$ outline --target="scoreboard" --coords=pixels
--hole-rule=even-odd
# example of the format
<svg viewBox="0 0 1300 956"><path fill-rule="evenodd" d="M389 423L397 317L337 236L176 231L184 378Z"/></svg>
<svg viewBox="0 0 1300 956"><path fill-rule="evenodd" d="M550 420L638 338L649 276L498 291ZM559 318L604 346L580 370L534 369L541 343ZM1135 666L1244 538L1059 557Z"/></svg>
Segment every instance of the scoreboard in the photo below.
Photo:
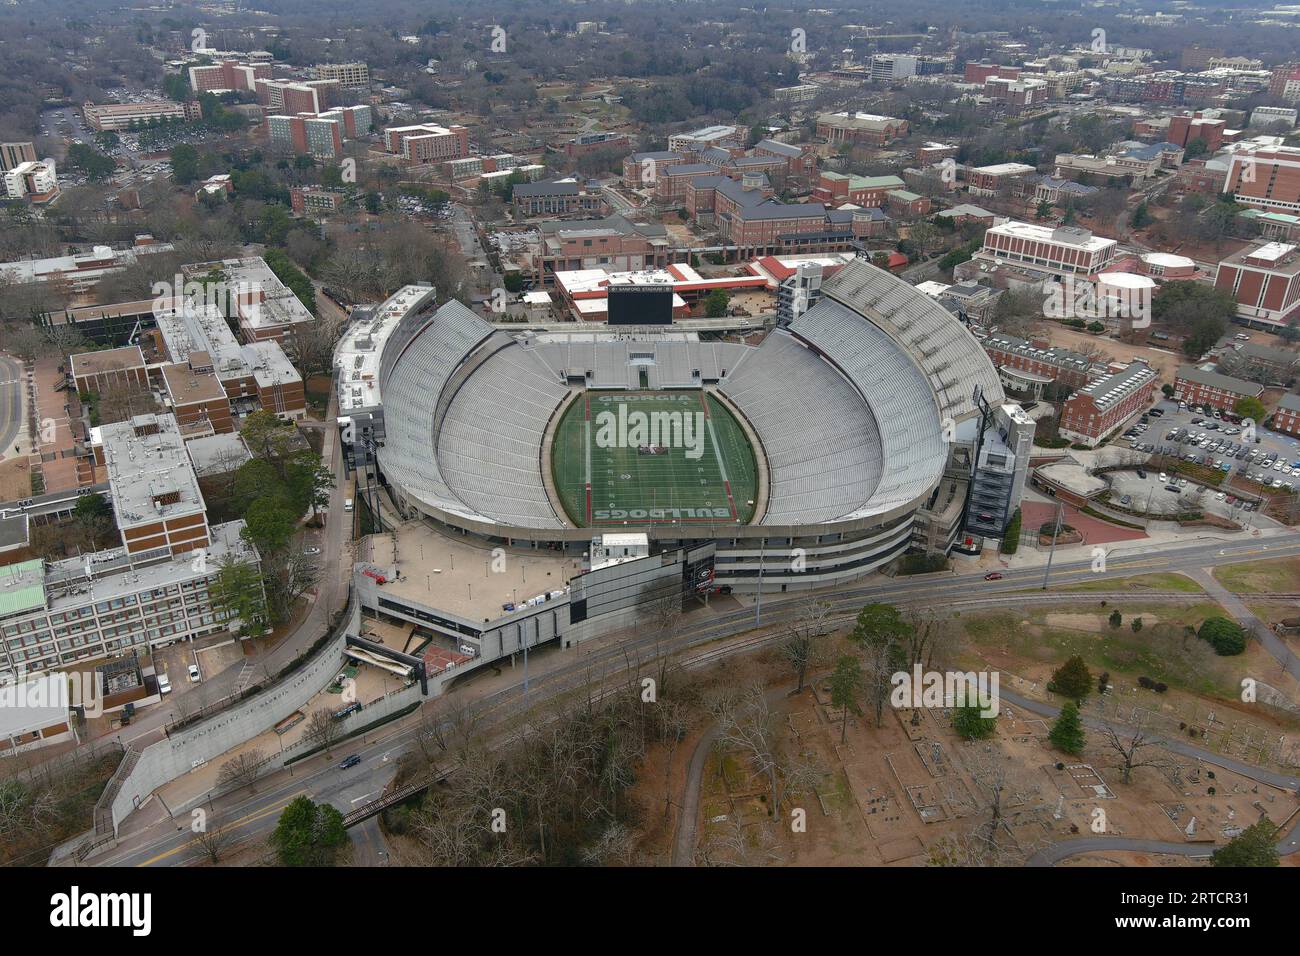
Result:
<svg viewBox="0 0 1300 956"><path fill-rule="evenodd" d="M612 285L608 286L608 325L671 325L674 295L673 286L667 283L658 284Z"/></svg>

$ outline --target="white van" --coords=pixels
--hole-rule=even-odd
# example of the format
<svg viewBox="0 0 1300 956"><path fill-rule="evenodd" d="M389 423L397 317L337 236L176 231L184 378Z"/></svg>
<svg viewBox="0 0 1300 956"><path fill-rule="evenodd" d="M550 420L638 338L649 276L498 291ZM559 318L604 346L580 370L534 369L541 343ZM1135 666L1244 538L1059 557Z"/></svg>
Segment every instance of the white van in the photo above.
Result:
<svg viewBox="0 0 1300 956"><path fill-rule="evenodd" d="M351 513L353 510L353 499L349 498L345 499L344 506L344 511L347 513Z"/></svg>

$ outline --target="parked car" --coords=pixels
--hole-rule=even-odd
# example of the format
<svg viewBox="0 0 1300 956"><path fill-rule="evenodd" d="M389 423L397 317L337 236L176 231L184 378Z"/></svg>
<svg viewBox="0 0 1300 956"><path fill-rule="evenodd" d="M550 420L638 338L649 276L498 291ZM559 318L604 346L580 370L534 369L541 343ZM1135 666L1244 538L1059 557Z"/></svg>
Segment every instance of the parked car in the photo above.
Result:
<svg viewBox="0 0 1300 956"><path fill-rule="evenodd" d="M172 690L167 673L164 672L157 675L157 681L160 694L165 695L171 693Z"/></svg>
<svg viewBox="0 0 1300 956"><path fill-rule="evenodd" d="M199 682L201 679L201 674L198 665L192 663L188 665L188 677L190 682L195 683Z"/></svg>

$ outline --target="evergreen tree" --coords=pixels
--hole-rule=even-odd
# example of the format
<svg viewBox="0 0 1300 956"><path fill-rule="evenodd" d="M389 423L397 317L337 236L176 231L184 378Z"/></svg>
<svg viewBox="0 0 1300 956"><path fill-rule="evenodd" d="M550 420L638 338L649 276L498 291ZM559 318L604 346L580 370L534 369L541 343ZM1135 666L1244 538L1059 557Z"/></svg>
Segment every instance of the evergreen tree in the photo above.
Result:
<svg viewBox="0 0 1300 956"><path fill-rule="evenodd" d="M1065 753L1076 755L1082 752L1085 736L1077 704L1070 700L1062 708L1050 731L1049 738L1054 746Z"/></svg>
<svg viewBox="0 0 1300 956"><path fill-rule="evenodd" d="M1048 689L1076 701L1081 700L1089 693L1093 685L1093 678L1081 656L1074 655L1053 673Z"/></svg>

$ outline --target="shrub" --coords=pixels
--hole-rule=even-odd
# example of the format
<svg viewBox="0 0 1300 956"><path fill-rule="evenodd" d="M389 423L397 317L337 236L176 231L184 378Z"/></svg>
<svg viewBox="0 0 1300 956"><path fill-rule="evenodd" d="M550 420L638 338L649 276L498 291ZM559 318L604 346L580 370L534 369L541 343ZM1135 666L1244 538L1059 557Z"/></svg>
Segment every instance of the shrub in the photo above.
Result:
<svg viewBox="0 0 1300 956"><path fill-rule="evenodd" d="M1233 656L1243 653L1246 647L1246 634L1243 628L1235 622L1220 616L1206 618L1198 632L1198 637L1209 642L1219 656Z"/></svg>
<svg viewBox="0 0 1300 956"><path fill-rule="evenodd" d="M1121 612L1117 609L1112 611L1108 619L1109 623L1112 628L1118 628L1122 623L1123 618Z"/></svg>

